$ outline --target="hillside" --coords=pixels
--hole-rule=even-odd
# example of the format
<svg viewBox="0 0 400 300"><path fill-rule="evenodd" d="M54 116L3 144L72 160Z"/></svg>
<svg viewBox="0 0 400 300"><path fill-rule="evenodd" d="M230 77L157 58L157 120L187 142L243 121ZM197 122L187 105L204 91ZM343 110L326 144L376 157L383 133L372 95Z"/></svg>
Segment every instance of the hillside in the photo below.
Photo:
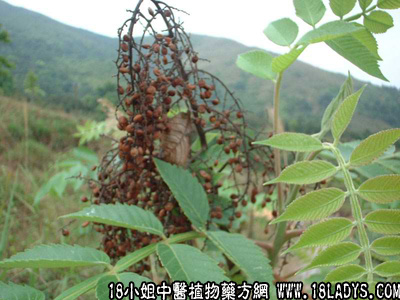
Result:
<svg viewBox="0 0 400 300"><path fill-rule="evenodd" d="M95 97L113 93L112 75L116 72L113 61L116 57L117 40L65 25L40 14L25 9L12 6L0 0L0 20L4 27L10 34L12 44L0 46L0 55L5 55L17 65L14 71L17 90L23 90L23 81L26 73L32 69L39 77L39 84L46 93L46 103L56 104L68 109L94 110ZM318 130L320 117L324 109L337 92L345 77L341 75L327 72L298 61L285 75L282 92L282 115L289 130L294 130L310 132ZM264 122L266 102L271 105L273 87L271 82L266 82L242 71L235 66L236 55L252 49L229 39L192 35L192 42L202 58L208 59L211 63L201 66L222 78L243 102L246 109L252 112L253 125L257 126ZM400 92L396 88L380 87L369 85L362 97L356 118L350 130L357 136L364 136L368 133L365 128L366 123L370 132L389 127L400 126ZM363 83L356 81L356 89Z"/></svg>

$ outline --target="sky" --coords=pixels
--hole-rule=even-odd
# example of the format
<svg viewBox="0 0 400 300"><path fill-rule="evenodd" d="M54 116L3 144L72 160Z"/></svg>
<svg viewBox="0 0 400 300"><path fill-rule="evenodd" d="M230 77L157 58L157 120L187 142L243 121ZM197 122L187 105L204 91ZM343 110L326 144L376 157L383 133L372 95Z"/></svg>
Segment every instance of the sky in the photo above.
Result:
<svg viewBox="0 0 400 300"><path fill-rule="evenodd" d="M190 15L181 14L181 19L187 32L212 36L229 38L248 46L261 48L281 54L287 52L287 48L275 45L266 38L263 31L270 22L285 17L289 17L299 25L300 31L299 36L303 34L312 28L297 17L291 0L283 0L277 1L265 0L165 0L170 5L188 12ZM130 15L126 10L136 7L137 0L92 1L76 0L5 0L10 4L26 8L39 13L66 24L111 37L117 37L117 30ZM312 45L300 56L300 60L330 71L346 74L349 70L353 76L359 79L379 85L385 84L400 88L400 39L400 9L388 11L394 19L395 27L384 34L376 35L379 47L379 53L383 60L380 64L382 72L390 82L386 83L367 74L357 68L323 44ZM323 0L328 9L322 22L334 20L335 16L330 12L328 0ZM349 15L357 14L359 10L358 4Z"/></svg>

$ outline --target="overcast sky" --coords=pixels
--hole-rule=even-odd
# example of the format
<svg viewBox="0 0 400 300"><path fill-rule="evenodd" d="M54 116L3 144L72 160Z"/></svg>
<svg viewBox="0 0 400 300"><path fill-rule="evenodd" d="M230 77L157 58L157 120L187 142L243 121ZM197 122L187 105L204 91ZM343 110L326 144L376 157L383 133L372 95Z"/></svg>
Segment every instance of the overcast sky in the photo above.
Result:
<svg viewBox="0 0 400 300"><path fill-rule="evenodd" d="M300 34L304 33L312 28L295 15L293 4L291 0L283 0L277 1L265 0L164 0L172 6L182 9L188 12L190 16L181 15L187 32L233 39L248 46L255 46L283 54L287 49L275 45L264 36L263 30L270 22L283 17L291 17L300 27ZM94 1L72 0L5 0L10 4L23 7L40 13L66 24L85 29L107 36L116 37L118 29L124 20L130 16L125 9L132 9L136 6L137 0ZM390 80L389 85L394 85L400 88L400 10L395 11L389 11L394 18L395 26L386 33L381 35L376 35L378 42L380 55L384 61L380 63L383 74ZM346 74L348 70L357 78L380 85L385 83L368 75L339 56L324 44L310 46L299 58L304 61L327 70ZM323 0L328 9L325 20L334 20L334 15L329 12L329 0ZM358 5L350 14L358 13Z"/></svg>

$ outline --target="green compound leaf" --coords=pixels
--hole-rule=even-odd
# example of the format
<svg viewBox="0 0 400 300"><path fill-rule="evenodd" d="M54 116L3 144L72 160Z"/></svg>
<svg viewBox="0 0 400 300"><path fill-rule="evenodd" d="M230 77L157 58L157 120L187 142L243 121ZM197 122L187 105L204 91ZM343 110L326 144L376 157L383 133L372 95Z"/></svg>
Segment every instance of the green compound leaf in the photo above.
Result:
<svg viewBox="0 0 400 300"><path fill-rule="evenodd" d="M320 136L323 137L330 129L331 131L331 125L333 117L335 113L340 105L344 100L345 99L353 93L353 82L351 77L349 73L348 77L341 87L341 88L338 94L330 103L327 107L324 113L321 123L321 129Z"/></svg>
<svg viewBox="0 0 400 300"><path fill-rule="evenodd" d="M400 139L400 129L389 129L375 134L370 136L359 144L356 148L352 153L350 159L350 166L354 167L366 165L370 163L381 156L384 152L398 140Z"/></svg>
<svg viewBox="0 0 400 300"><path fill-rule="evenodd" d="M378 60L381 60L378 54L377 42L372 33L365 29L365 30L358 31L326 42L327 45L336 52L362 70L370 75L388 82L382 73L379 67Z"/></svg>
<svg viewBox="0 0 400 300"><path fill-rule="evenodd" d="M366 200L371 202L384 204L386 203L390 203L394 201L400 200L400 175L383 175L368 180L363 183L360 187L358 191L359 195Z"/></svg>
<svg viewBox="0 0 400 300"><path fill-rule="evenodd" d="M305 161L296 163L288 167L283 170L279 177L264 184L266 185L281 182L292 184L309 184L318 182L323 180L333 175L337 172L337 168L333 165L331 163L319 160L315 160L313 161Z"/></svg>
<svg viewBox="0 0 400 300"><path fill-rule="evenodd" d="M396 234L400 233L400 210L390 209L382 209L380 210L376 210L368 214L365 218L365 224L367 225L368 229L374 232L385 234Z"/></svg>
<svg viewBox="0 0 400 300"><path fill-rule="evenodd" d="M342 17L350 12L355 7L356 1L357 0L330 0L329 3L332 10L335 15L339 17Z"/></svg>
<svg viewBox="0 0 400 300"><path fill-rule="evenodd" d="M272 62L272 70L277 73L281 73L282 72L292 65L300 55L306 48L306 46L302 46L304 47L292 49L291 51L285 54L275 57Z"/></svg>
<svg viewBox="0 0 400 300"><path fill-rule="evenodd" d="M349 125L352 118L360 97L364 90L365 86L359 90L355 93L346 98L341 105L340 105L333 118L332 125L332 134L335 140L335 141L339 141L341 136Z"/></svg>
<svg viewBox="0 0 400 300"><path fill-rule="evenodd" d="M72 300L76 299L80 296L89 291L95 288L99 279L105 275L103 274L98 274L98 275L91 277L76 285L66 290L61 294L54 299L57 300Z"/></svg>
<svg viewBox="0 0 400 300"><path fill-rule="evenodd" d="M382 237L375 240L373 242L371 245L371 249L377 253L381 255L399 255L400 253L400 237L398 236L388 236L386 237Z"/></svg>
<svg viewBox="0 0 400 300"><path fill-rule="evenodd" d="M16 254L10 258L0 262L0 268L8 269L9 268L53 268L76 267L100 265L110 265L110 258L102 251L91 248L78 246L78 245L73 246L62 244L54 245L40 245L20 253Z"/></svg>
<svg viewBox="0 0 400 300"><path fill-rule="evenodd" d="M400 261L387 261L389 262L385 262L375 267L374 272L380 276L385 277L399 276L400 274Z"/></svg>
<svg viewBox="0 0 400 300"><path fill-rule="evenodd" d="M234 263L247 275L247 281L252 283L256 281L261 282L267 282L272 283L273 279L273 273L269 261L258 246L257 246L250 240L239 234L228 233L223 231L213 232L210 231L206 233L209 239Z"/></svg>
<svg viewBox="0 0 400 300"><path fill-rule="evenodd" d="M130 282L134 282L134 287L140 287L143 282L153 282L147 278L134 273L128 272L121 273L114 275L105 275L98 281L96 289L96 295L97 299L102 300L110 300L109 293L110 295L110 290L108 286L110 283L114 283L121 282L125 288L129 286ZM128 294L124 299L134 299L135 294L131 295Z"/></svg>
<svg viewBox="0 0 400 300"><path fill-rule="evenodd" d="M26 300L45 300L45 297L46 298L44 293L29 286L23 285L17 285L11 282L7 284L0 282L0 299L3 300L10 300L14 299L17 300L21 299Z"/></svg>
<svg viewBox="0 0 400 300"><path fill-rule="evenodd" d="M270 23L264 31L264 33L267 37L270 40L274 43L281 46L289 46L293 43L296 38L298 34L299 29L296 23L288 18L284 18Z"/></svg>
<svg viewBox="0 0 400 300"><path fill-rule="evenodd" d="M200 228L204 228L208 218L210 209L207 196L203 188L197 179L193 177L189 171L178 167L157 159L154 159L156 165L162 177L174 195L185 214L195 227Z"/></svg>
<svg viewBox="0 0 400 300"><path fill-rule="evenodd" d="M348 265L339 267L328 273L324 281L333 283L347 281L356 281L364 275L367 271L366 269L358 265Z"/></svg>
<svg viewBox="0 0 400 300"><path fill-rule="evenodd" d="M81 211L63 216L62 218L72 218L87 221L132 229L161 236L163 235L163 228L161 222L156 218L154 214L139 207L130 205L117 203L118 204L109 204L93 205L84 209Z"/></svg>
<svg viewBox="0 0 400 300"><path fill-rule="evenodd" d="M353 261L358 258L363 249L358 245L354 243L348 242L344 242L329 247L318 254L306 268L301 271L302 272L318 267L325 266L336 266L346 264Z"/></svg>
<svg viewBox="0 0 400 300"><path fill-rule="evenodd" d="M264 79L275 80L277 75L272 69L272 62L273 58L268 52L261 50L254 50L239 55L235 64L241 69L256 76Z"/></svg>
<svg viewBox="0 0 400 300"><path fill-rule="evenodd" d="M378 7L382 9L396 9L400 8L400 0L378 0Z"/></svg>
<svg viewBox="0 0 400 300"><path fill-rule="evenodd" d="M285 132L286 133L277 134L266 140L253 143L254 144L264 145L269 146L283 150L289 151L308 152L317 151L323 149L323 145L322 145L321 141L316 138L306 134Z"/></svg>
<svg viewBox="0 0 400 300"><path fill-rule="evenodd" d="M186 281L187 283L201 281L199 282L212 281L218 283L225 281L230 281L224 274L223 270L219 268L216 262L207 255L203 253L198 249L187 245L178 244L168 245L160 243L157 248L158 255L163 265L166 269L172 281Z"/></svg>
<svg viewBox="0 0 400 300"><path fill-rule="evenodd" d="M364 17L364 26L372 32L377 34L382 33L384 33L389 29L394 26L393 19L391 15L386 12L382 11L372 11L370 14Z"/></svg>
<svg viewBox="0 0 400 300"><path fill-rule="evenodd" d="M322 1L320 0L294 0L294 4L296 12L296 15L302 19L303 21L312 26L315 26L323 17L325 13L326 9Z"/></svg>
<svg viewBox="0 0 400 300"><path fill-rule="evenodd" d="M308 228L300 237L299 241L294 245L287 250L286 252L307 247L326 246L332 245L342 241L349 236L354 226L353 222L345 218L334 218L315 224Z"/></svg>
<svg viewBox="0 0 400 300"><path fill-rule="evenodd" d="M369 7L372 2L372 0L359 0L359 4L362 10L364 11Z"/></svg>
<svg viewBox="0 0 400 300"><path fill-rule="evenodd" d="M295 221L318 220L329 216L333 213L340 209L344 202L345 198L345 194L342 190L335 188L326 188L324 189L316 190L298 198L290 204L282 215L272 221L270 224L274 224L279 222L291 220Z"/></svg>
<svg viewBox="0 0 400 300"><path fill-rule="evenodd" d="M351 23L343 21L334 21L323 24L319 27L308 32L299 40L297 44L302 44L306 45L316 43L328 41L337 38L353 33L358 32L364 30L362 26L359 26L354 23Z"/></svg>

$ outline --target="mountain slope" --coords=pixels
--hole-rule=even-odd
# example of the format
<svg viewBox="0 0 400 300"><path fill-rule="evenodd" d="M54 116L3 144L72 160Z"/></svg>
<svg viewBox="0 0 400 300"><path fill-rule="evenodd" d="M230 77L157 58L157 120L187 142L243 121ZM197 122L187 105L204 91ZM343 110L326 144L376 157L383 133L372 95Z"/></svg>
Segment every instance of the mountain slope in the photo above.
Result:
<svg viewBox="0 0 400 300"><path fill-rule="evenodd" d="M14 71L18 87L21 91L25 74L32 69L39 77L40 86L47 92L46 101L56 103L68 108L81 108L85 106L87 98L94 97L95 89L111 81L116 68L113 61L116 57L117 40L65 25L42 15L25 9L12 6L0 0L0 21L9 32L13 43L0 46L0 55L5 55L17 65ZM288 129L309 132L318 130L320 118L326 106L336 94L346 77L322 70L298 61L285 73L282 90L281 112ZM222 78L242 101L246 109L254 113L250 115L253 125L258 126L266 122L265 106L272 104L273 87L271 82L264 81L242 71L235 66L235 61L238 54L252 49L229 39L192 35L192 43L202 58L208 59L212 63L204 63L200 66ZM349 129L361 137L370 132L389 127L400 126L400 92L396 88L380 87L369 85L363 95L355 120ZM360 88L362 83L356 80L355 87Z"/></svg>

